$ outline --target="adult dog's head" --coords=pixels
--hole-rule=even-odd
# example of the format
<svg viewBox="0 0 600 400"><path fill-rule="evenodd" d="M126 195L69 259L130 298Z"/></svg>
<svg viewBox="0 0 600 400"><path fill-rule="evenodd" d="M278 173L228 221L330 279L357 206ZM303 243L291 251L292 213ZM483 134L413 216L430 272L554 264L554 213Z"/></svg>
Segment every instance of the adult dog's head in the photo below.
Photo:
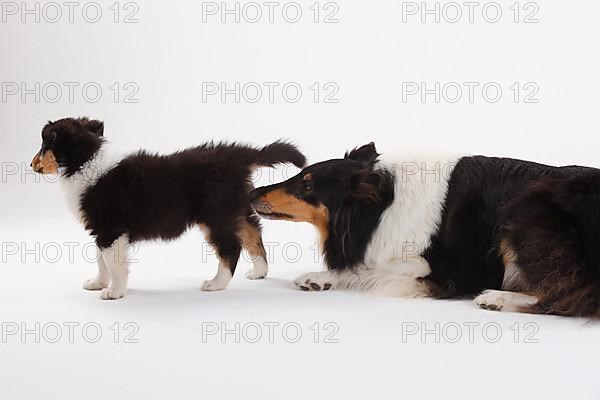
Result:
<svg viewBox="0 0 600 400"><path fill-rule="evenodd" d="M103 130L103 122L84 118L66 118L53 122L49 121L42 129L42 146L31 162L31 166L35 172L46 174L55 174L59 172L59 168L64 168L64 173L68 176L74 173L99 150L102 144Z"/></svg>
<svg viewBox="0 0 600 400"><path fill-rule="evenodd" d="M373 142L346 153L343 159L333 159L308 166L297 175L281 183L259 188L252 192L252 204L257 213L266 218L299 222L308 222L316 226L320 233L327 262L331 268L338 264L352 265L360 262L372 233L378 224L380 215L391 203L393 196L393 177L388 171L377 166L379 156Z"/></svg>

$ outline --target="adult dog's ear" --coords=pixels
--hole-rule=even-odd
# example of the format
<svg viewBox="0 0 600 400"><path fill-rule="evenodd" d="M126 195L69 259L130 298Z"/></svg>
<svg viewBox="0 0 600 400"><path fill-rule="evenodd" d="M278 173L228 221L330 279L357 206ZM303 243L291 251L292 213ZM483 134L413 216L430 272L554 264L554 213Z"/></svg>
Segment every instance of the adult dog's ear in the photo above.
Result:
<svg viewBox="0 0 600 400"><path fill-rule="evenodd" d="M96 120L90 120L86 118L82 118L81 122L86 129L94 134L99 137L103 137L103 135L104 125L102 121Z"/></svg>
<svg viewBox="0 0 600 400"><path fill-rule="evenodd" d="M370 143L354 149L348 152L346 152L344 158L353 160L365 163L371 165L375 163L379 155L377 151L373 142Z"/></svg>
<svg viewBox="0 0 600 400"><path fill-rule="evenodd" d="M355 199L366 202L379 203L381 199L380 194L381 187L383 182L383 178L380 173L367 170L362 170L351 177L350 186L351 196Z"/></svg>

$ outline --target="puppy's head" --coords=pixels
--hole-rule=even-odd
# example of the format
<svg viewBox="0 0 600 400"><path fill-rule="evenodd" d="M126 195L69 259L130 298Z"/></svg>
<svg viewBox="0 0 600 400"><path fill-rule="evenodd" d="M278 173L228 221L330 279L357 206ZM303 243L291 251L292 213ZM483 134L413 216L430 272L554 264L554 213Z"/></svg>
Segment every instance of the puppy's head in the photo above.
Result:
<svg viewBox="0 0 600 400"><path fill-rule="evenodd" d="M340 209L348 205L362 205L377 204L380 199L380 186L384 178L379 171L373 169L379 155L373 142L346 153L343 159L333 159L308 166L297 175L281 183L255 189L252 193L252 204L257 213L266 218L313 223L327 237L327 228L330 218Z"/></svg>
<svg viewBox="0 0 600 400"><path fill-rule="evenodd" d="M42 144L40 149L31 162L31 166L35 172L46 174L57 174L59 167L65 167L68 173L74 172L90 158L101 146L103 134L103 122L96 120L90 120L86 118L67 118L52 122L49 121L42 129Z"/></svg>

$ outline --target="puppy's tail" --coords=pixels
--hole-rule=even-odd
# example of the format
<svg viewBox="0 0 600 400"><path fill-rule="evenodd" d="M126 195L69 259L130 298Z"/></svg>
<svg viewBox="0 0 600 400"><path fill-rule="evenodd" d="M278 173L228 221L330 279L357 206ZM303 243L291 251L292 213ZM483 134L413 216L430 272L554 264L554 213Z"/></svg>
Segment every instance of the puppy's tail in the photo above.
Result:
<svg viewBox="0 0 600 400"><path fill-rule="evenodd" d="M291 163L300 168L305 167L307 161L305 157L294 144L280 140L266 146L261 149L259 149L254 160L254 164L258 166L264 166L271 167L277 164L287 163Z"/></svg>

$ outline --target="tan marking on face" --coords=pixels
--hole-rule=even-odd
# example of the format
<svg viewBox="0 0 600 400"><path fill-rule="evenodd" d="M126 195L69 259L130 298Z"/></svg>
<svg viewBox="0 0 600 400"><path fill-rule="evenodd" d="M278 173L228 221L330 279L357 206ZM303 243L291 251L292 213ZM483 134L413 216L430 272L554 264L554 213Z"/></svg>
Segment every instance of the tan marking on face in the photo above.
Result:
<svg viewBox="0 0 600 400"><path fill-rule="evenodd" d="M287 220L297 222L307 222L313 224L319 231L323 243L328 236L329 211L324 205L315 206L300 199L286 192L282 189L277 189L262 195L261 200L268 204L271 213L286 214L282 216L274 216L275 219Z"/></svg>
<svg viewBox="0 0 600 400"><path fill-rule="evenodd" d="M240 227L237 233L238 236L242 242L243 248L249 253L251 257L262 257L266 259L266 252L262 240L261 232L254 226L244 220L240 223Z"/></svg>
<svg viewBox="0 0 600 400"><path fill-rule="evenodd" d="M58 171L58 164L55 157L54 153L50 150L46 150L43 154L37 153L32 161L32 167L34 171L39 173L46 174L56 174Z"/></svg>

